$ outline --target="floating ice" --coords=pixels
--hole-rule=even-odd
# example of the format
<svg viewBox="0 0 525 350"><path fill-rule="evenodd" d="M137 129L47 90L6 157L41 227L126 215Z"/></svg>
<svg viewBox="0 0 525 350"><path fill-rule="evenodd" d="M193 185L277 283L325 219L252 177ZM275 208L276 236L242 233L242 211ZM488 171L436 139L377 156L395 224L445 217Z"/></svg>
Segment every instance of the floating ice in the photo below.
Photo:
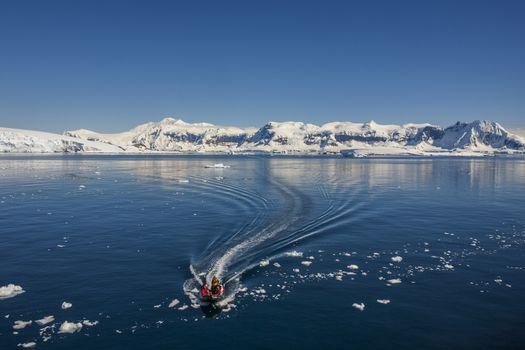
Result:
<svg viewBox="0 0 525 350"><path fill-rule="evenodd" d="M36 346L36 343L34 342L28 342L26 343L20 343L17 345L18 347L27 348L32 348Z"/></svg>
<svg viewBox="0 0 525 350"><path fill-rule="evenodd" d="M390 259L394 262L400 262L404 259L400 256L395 256Z"/></svg>
<svg viewBox="0 0 525 350"><path fill-rule="evenodd" d="M282 266L277 262L276 262L272 265L275 267L279 268Z"/></svg>
<svg viewBox="0 0 525 350"><path fill-rule="evenodd" d="M347 268L351 270L355 270L359 269L358 265L352 264L350 265L348 265Z"/></svg>
<svg viewBox="0 0 525 350"><path fill-rule="evenodd" d="M90 327L97 325L100 322L96 321L84 320L82 322L83 325Z"/></svg>
<svg viewBox="0 0 525 350"><path fill-rule="evenodd" d="M445 264L444 267L448 269L453 269L454 267L454 266L449 264Z"/></svg>
<svg viewBox="0 0 525 350"><path fill-rule="evenodd" d="M72 303L66 302L64 301L61 306L61 307L63 310L71 308L73 306Z"/></svg>
<svg viewBox="0 0 525 350"><path fill-rule="evenodd" d="M225 165L222 163L215 163L217 164L210 165L206 165L205 168L230 168L230 166L229 165Z"/></svg>
<svg viewBox="0 0 525 350"><path fill-rule="evenodd" d="M313 263L310 261L302 261L301 264L307 266L309 266Z"/></svg>
<svg viewBox="0 0 525 350"><path fill-rule="evenodd" d="M399 278L395 278L397 279L391 279L387 280L388 283L393 284L398 284L402 283L401 279Z"/></svg>
<svg viewBox="0 0 525 350"><path fill-rule="evenodd" d="M293 272L298 273L301 271L297 268L295 268L294 267Z"/></svg>
<svg viewBox="0 0 525 350"><path fill-rule="evenodd" d="M260 267L264 267L269 265L270 263L270 261L268 260L262 260L259 265Z"/></svg>
<svg viewBox="0 0 525 350"><path fill-rule="evenodd" d="M13 326L11 327L15 330L20 330L25 328L26 327L31 325L32 323L32 321L30 320L28 321L18 320L16 321L15 321Z"/></svg>
<svg viewBox="0 0 525 350"><path fill-rule="evenodd" d="M77 332L81 330L83 325L80 323L68 322L66 319L60 326L58 333L73 333Z"/></svg>
<svg viewBox="0 0 525 350"><path fill-rule="evenodd" d="M188 307L188 305L184 305L180 307L179 306L178 310L182 311L187 309Z"/></svg>
<svg viewBox="0 0 525 350"><path fill-rule="evenodd" d="M54 321L55 320L54 316L50 315L38 320L35 320L35 321L39 326L43 326Z"/></svg>
<svg viewBox="0 0 525 350"><path fill-rule="evenodd" d="M364 311L365 307L365 304L363 303L353 303L352 306L353 307L361 311Z"/></svg>
<svg viewBox="0 0 525 350"><path fill-rule="evenodd" d="M159 308L163 305L160 304L156 304L158 305L154 305L154 308Z"/></svg>
<svg viewBox="0 0 525 350"><path fill-rule="evenodd" d="M170 308L172 308L179 304L179 300L177 299L173 299L168 306Z"/></svg>
<svg viewBox="0 0 525 350"><path fill-rule="evenodd" d="M21 286L13 284L7 284L9 285L0 287L0 300L14 297L17 295L25 292L22 288Z"/></svg>
<svg viewBox="0 0 525 350"><path fill-rule="evenodd" d="M384 304L385 305L390 303L390 300L388 299L377 299L377 302L381 304Z"/></svg>
<svg viewBox="0 0 525 350"><path fill-rule="evenodd" d="M303 252L293 251L289 251L291 252L285 252L284 254L285 256L294 257L301 257L303 256Z"/></svg>

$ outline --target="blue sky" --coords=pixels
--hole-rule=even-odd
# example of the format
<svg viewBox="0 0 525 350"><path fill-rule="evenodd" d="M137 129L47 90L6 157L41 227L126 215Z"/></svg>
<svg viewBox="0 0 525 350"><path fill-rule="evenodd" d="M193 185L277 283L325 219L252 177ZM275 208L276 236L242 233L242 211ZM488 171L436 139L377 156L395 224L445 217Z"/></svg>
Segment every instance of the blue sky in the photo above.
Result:
<svg viewBox="0 0 525 350"><path fill-rule="evenodd" d="M270 120L297 120L319 124L337 120L364 121L373 119L381 123L429 122L447 126L457 120L491 119L513 128L525 128L525 1L247 1L36 1L15 0L0 2L0 126L54 131L81 128L112 132L128 129L140 123L174 116L190 122L205 121L224 125L259 126Z"/></svg>

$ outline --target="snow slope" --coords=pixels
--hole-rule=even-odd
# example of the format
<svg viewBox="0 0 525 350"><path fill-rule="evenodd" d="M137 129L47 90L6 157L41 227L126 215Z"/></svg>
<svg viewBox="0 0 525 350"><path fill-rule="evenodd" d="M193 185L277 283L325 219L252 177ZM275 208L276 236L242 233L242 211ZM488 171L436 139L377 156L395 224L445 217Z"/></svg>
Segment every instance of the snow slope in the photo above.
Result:
<svg viewBox="0 0 525 350"><path fill-rule="evenodd" d="M16 129L0 128L0 152L31 153L54 153L77 152L106 152L111 153L124 151L121 147L100 142L95 142L77 138L57 134L35 131Z"/></svg>

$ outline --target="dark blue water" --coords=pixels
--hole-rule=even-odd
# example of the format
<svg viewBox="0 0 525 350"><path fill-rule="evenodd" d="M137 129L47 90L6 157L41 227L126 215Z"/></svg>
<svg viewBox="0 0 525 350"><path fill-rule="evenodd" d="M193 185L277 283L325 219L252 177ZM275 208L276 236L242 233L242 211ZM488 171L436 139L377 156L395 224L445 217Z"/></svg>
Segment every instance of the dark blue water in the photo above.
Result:
<svg viewBox="0 0 525 350"><path fill-rule="evenodd" d="M0 161L0 287L12 283L22 286L26 293L0 301L0 349L16 348L17 344L34 341L38 349L203 349L213 346L222 348L291 349L347 348L366 349L517 349L525 347L525 159L521 158L470 159L348 159L319 157L103 156L1 156ZM198 304L193 288L216 273L227 283L227 299L218 307ZM14 334L12 327L15 320L37 320L50 314L56 318L44 332L36 322ZM80 322L85 319L100 322L73 334L58 334L62 322ZM205 164L226 163L231 169L206 169ZM61 310L62 301L72 302L73 308ZM180 301L174 308L167 307L174 298ZM363 312L351 305L355 303L365 305ZM391 261L394 256L403 257L401 262ZM288 256L294 250L303 256ZM391 300L387 305L376 300Z"/></svg>

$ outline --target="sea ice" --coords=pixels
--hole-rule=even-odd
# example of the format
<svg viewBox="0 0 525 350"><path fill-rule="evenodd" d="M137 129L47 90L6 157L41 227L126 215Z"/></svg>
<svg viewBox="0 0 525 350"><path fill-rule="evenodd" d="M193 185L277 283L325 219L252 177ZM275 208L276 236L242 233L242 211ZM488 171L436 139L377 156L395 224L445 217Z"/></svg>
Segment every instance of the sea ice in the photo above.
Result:
<svg viewBox="0 0 525 350"><path fill-rule="evenodd" d="M364 311L365 307L365 304L363 303L353 303L352 306L353 307L361 311Z"/></svg>
<svg viewBox="0 0 525 350"><path fill-rule="evenodd" d="M291 252L285 252L284 254L285 256L294 257L301 257L303 256L303 252L293 251L289 251Z"/></svg>
<svg viewBox="0 0 525 350"><path fill-rule="evenodd" d="M359 268L358 265L352 264L350 265L348 265L347 268L351 270L357 270Z"/></svg>
<svg viewBox="0 0 525 350"><path fill-rule="evenodd" d="M388 283L393 284L398 284L402 283L401 279L399 278L395 278L397 279L391 279L387 280Z"/></svg>
<svg viewBox="0 0 525 350"><path fill-rule="evenodd" d="M313 263L310 261L302 261L301 264L307 266L309 266Z"/></svg>
<svg viewBox="0 0 525 350"><path fill-rule="evenodd" d="M25 292L22 288L21 286L13 284L7 284L9 285L0 287L0 300L4 299L11 298L17 295Z"/></svg>
<svg viewBox="0 0 525 350"><path fill-rule="evenodd" d="M168 306L170 308L172 308L179 304L179 300L177 299L173 299Z"/></svg>
<svg viewBox="0 0 525 350"><path fill-rule="evenodd" d="M61 307L63 310L71 308L73 306L72 303L66 302L64 301L61 306Z"/></svg>
<svg viewBox="0 0 525 350"><path fill-rule="evenodd" d="M377 299L377 302L381 304L385 304L385 305L390 303L390 300L388 299Z"/></svg>
<svg viewBox="0 0 525 350"><path fill-rule="evenodd" d="M390 259L394 262L400 262L404 259L400 256L395 256Z"/></svg>
<svg viewBox="0 0 525 350"><path fill-rule="evenodd" d="M82 323L80 323L68 322L66 319L60 326L58 333L74 333L80 331L82 328Z"/></svg>
<svg viewBox="0 0 525 350"><path fill-rule="evenodd" d="M90 327L97 325L100 322L96 321L84 320L82 322L83 325Z"/></svg>
<svg viewBox="0 0 525 350"><path fill-rule="evenodd" d="M39 326L43 326L54 321L55 320L54 316L50 315L38 320L35 320L35 321Z"/></svg>
<svg viewBox="0 0 525 350"><path fill-rule="evenodd" d="M34 342L28 342L26 343L20 343L17 345L18 347L27 348L32 348L36 346L36 343Z"/></svg>
<svg viewBox="0 0 525 350"><path fill-rule="evenodd" d="M11 327L15 330L20 330L25 328L26 327L31 325L32 323L32 321L30 320L28 321L18 320L16 321L15 321L13 326Z"/></svg>
<svg viewBox="0 0 525 350"><path fill-rule="evenodd" d="M269 265L270 263L270 261L268 260L262 260L259 265L260 267L264 267Z"/></svg>
<svg viewBox="0 0 525 350"><path fill-rule="evenodd" d="M178 310L182 311L187 309L188 307L188 305L184 305L180 307L179 306Z"/></svg>

